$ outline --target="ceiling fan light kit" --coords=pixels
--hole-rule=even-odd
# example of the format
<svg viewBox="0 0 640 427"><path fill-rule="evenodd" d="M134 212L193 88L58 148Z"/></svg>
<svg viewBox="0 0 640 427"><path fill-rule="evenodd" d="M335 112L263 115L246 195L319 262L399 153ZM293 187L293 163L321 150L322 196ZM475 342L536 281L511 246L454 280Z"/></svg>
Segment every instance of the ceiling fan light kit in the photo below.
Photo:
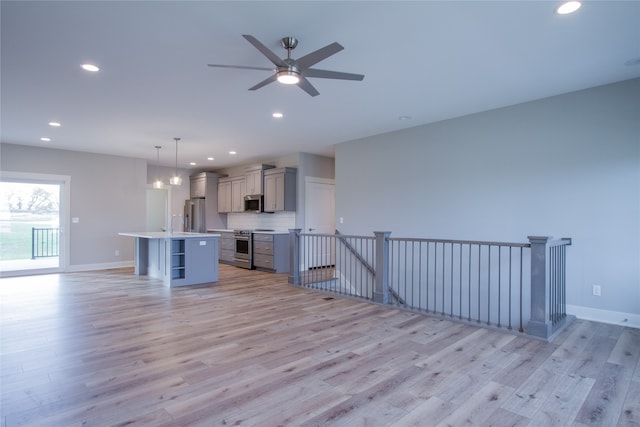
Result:
<svg viewBox="0 0 640 427"><path fill-rule="evenodd" d="M287 57L282 59L254 37L249 35L242 36L272 62L276 69L270 68L234 65L208 64L210 67L244 69L271 71L272 75L249 89L253 91L275 81L290 85L296 84L310 96L316 96L320 94L309 81L307 77L362 81L365 75L316 69L310 68L315 64L344 49L339 43L335 42L308 54L296 60L291 57L291 52L298 44L298 40L294 37L285 37L281 39L281 46L287 50Z"/></svg>
<svg viewBox="0 0 640 427"><path fill-rule="evenodd" d="M280 83L285 84L297 84L300 80L299 73L298 73L294 71L287 70L283 70L285 71L278 71L277 75L277 79Z"/></svg>

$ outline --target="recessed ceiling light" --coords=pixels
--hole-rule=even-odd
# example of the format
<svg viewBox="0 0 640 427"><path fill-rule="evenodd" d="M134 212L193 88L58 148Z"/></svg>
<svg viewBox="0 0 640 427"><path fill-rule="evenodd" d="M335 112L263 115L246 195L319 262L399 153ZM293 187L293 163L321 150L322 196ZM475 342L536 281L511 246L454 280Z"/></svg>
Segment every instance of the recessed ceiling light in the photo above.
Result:
<svg viewBox="0 0 640 427"><path fill-rule="evenodd" d="M398 120L402 121L411 120L412 118L411 116L403 115L398 117Z"/></svg>
<svg viewBox="0 0 640 427"><path fill-rule="evenodd" d="M581 2L579 1L567 1L562 4L555 9L556 13L561 15L568 14L572 13L578 10L581 6Z"/></svg>
<svg viewBox="0 0 640 427"><path fill-rule="evenodd" d="M57 122L51 121L53 122L49 122L48 124L53 127L59 127L62 125L58 122Z"/></svg>
<svg viewBox="0 0 640 427"><path fill-rule="evenodd" d="M274 112L272 115L272 117L277 118L281 118L283 117L283 113L279 112Z"/></svg>
<svg viewBox="0 0 640 427"><path fill-rule="evenodd" d="M189 163L191 166L195 166L197 164L195 162L191 162Z"/></svg>
<svg viewBox="0 0 640 427"><path fill-rule="evenodd" d="M40 140L44 142L50 142L51 140L50 138L46 137L41 137Z"/></svg>
<svg viewBox="0 0 640 427"><path fill-rule="evenodd" d="M237 154L236 151L229 151L229 154L232 155L236 155Z"/></svg>
<svg viewBox="0 0 640 427"><path fill-rule="evenodd" d="M212 161L214 160L214 157L208 157L207 160Z"/></svg>
<svg viewBox="0 0 640 427"><path fill-rule="evenodd" d="M99 71L99 67L93 64L82 64L81 66L84 70L92 72L96 72Z"/></svg>

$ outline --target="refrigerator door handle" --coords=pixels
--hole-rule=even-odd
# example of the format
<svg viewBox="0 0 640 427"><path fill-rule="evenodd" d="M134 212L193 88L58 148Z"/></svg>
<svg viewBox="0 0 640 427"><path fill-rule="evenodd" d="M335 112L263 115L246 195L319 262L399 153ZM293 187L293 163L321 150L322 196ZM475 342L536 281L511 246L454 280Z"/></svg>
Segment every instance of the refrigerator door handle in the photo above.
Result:
<svg viewBox="0 0 640 427"><path fill-rule="evenodd" d="M193 232L196 224L194 224L195 212L195 205L196 204L192 203L190 205L190 217L189 232Z"/></svg>

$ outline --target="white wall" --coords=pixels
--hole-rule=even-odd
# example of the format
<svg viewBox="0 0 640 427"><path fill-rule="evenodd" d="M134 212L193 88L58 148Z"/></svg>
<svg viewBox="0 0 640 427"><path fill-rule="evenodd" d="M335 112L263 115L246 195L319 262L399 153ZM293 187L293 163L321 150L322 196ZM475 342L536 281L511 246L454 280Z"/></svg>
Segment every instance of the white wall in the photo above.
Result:
<svg viewBox="0 0 640 427"><path fill-rule="evenodd" d="M336 146L336 217L344 217L342 233L371 235L374 230L390 230L395 237L426 237L527 242L527 235L549 235L574 238L568 253L568 304L640 317L640 79L619 83L344 143ZM602 297L591 296L594 283L602 287Z"/></svg>

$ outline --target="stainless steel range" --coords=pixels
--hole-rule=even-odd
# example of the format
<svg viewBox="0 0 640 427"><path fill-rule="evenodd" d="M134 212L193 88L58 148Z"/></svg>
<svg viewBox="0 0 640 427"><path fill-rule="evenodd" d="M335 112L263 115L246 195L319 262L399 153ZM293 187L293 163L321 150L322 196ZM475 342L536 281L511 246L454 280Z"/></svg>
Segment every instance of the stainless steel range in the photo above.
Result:
<svg viewBox="0 0 640 427"><path fill-rule="evenodd" d="M234 230L235 247L234 258L234 264L235 266L247 269L253 269L252 252L253 252L252 247L252 230Z"/></svg>

